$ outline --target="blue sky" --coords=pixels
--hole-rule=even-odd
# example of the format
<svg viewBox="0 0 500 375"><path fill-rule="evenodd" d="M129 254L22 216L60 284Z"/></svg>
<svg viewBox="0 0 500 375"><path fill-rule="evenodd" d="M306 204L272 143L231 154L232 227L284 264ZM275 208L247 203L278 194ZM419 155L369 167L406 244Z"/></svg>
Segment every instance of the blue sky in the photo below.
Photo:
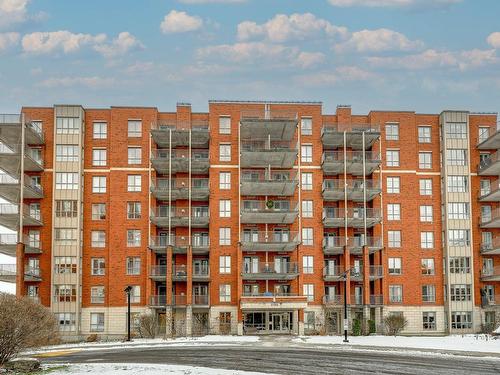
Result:
<svg viewBox="0 0 500 375"><path fill-rule="evenodd" d="M497 111L500 106L500 0L152 0L61 1L35 0L0 0L0 83L3 92L0 101L0 112L17 112L21 105L51 105L55 103L77 103L89 107L120 105L156 106L163 111L173 110L177 101L191 102L195 111L206 111L208 99L321 100L326 112L333 112L337 104L352 104L354 113L364 113L372 109L398 109L432 112L457 108L478 111Z"/></svg>

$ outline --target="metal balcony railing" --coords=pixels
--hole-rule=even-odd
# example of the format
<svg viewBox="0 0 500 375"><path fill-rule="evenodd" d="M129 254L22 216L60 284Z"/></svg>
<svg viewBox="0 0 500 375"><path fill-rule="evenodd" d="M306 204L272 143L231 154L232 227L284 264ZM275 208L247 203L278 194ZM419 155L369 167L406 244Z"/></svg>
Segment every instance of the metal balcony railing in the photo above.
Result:
<svg viewBox="0 0 500 375"><path fill-rule="evenodd" d="M491 241L481 243L481 252L484 254L493 254L500 253L500 237L496 236L494 236Z"/></svg>
<svg viewBox="0 0 500 375"><path fill-rule="evenodd" d="M192 227L207 227L209 223L209 210L207 206L195 206L191 208L191 215L189 215L189 207L170 207L166 205L162 205L152 209L151 221L156 225L162 227L168 227L169 223L173 227L188 226L190 221Z"/></svg>
<svg viewBox="0 0 500 375"><path fill-rule="evenodd" d="M151 297L150 295L149 305L152 306L165 306L166 304L166 295L152 295Z"/></svg>
<svg viewBox="0 0 500 375"><path fill-rule="evenodd" d="M258 250L266 251L270 250L281 251L287 251L292 250L300 243L298 233L294 231L267 231L269 232L261 231L250 231L242 230L241 235L242 249L245 251L260 251Z"/></svg>
<svg viewBox="0 0 500 375"><path fill-rule="evenodd" d="M344 161L350 163L363 163L363 155L365 158L365 163L381 163L381 156L379 152L371 151L347 151L344 158L344 151L324 151L322 158L322 163L344 163Z"/></svg>
<svg viewBox="0 0 500 375"><path fill-rule="evenodd" d="M298 184L297 172L294 170L274 170L270 171L261 169L262 170L242 170L241 175L241 195L257 195L280 196L288 196L293 195Z"/></svg>
<svg viewBox="0 0 500 375"><path fill-rule="evenodd" d="M19 207L16 205L8 203L0 203L0 215L17 215L19 212Z"/></svg>
<svg viewBox="0 0 500 375"><path fill-rule="evenodd" d="M168 178L158 178L152 183L151 190L152 192L157 199L165 200L172 199L170 200L188 199L191 197L192 200L208 200L209 194L209 178L191 178L191 187L189 178L177 178L169 180Z"/></svg>
<svg viewBox="0 0 500 375"><path fill-rule="evenodd" d="M185 265L174 265L172 274L175 279L183 280L187 278L187 266Z"/></svg>
<svg viewBox="0 0 500 375"><path fill-rule="evenodd" d="M288 110L281 110L273 109L269 110L259 109L253 110L244 110L240 112L240 119L245 120L297 120L298 116L297 112Z"/></svg>
<svg viewBox="0 0 500 375"><path fill-rule="evenodd" d="M241 141L241 152L286 152L297 151L297 143L294 141L286 141L270 140L265 139L261 140L245 140Z"/></svg>
<svg viewBox="0 0 500 375"><path fill-rule="evenodd" d="M197 119L187 120L185 121L173 119L160 119L153 123L152 122L151 130L190 130L195 131L200 130L209 131L209 120Z"/></svg>
<svg viewBox="0 0 500 375"><path fill-rule="evenodd" d="M382 265L371 265L369 268L369 272L370 278L375 279L384 277L383 276L384 270Z"/></svg>
<svg viewBox="0 0 500 375"><path fill-rule="evenodd" d="M369 133L380 133L380 124L373 124L361 123L357 124L351 123L323 123L322 134L329 133L340 133L345 132L364 133L362 132Z"/></svg>
<svg viewBox="0 0 500 375"><path fill-rule="evenodd" d="M325 279L331 278L332 279L338 279L342 277L344 272L344 267L342 266L328 266L328 265L323 268L323 275Z"/></svg>
<svg viewBox="0 0 500 375"><path fill-rule="evenodd" d="M150 266L150 270L149 273L150 277L166 277L167 270L167 266L165 265L156 265L154 266Z"/></svg>
<svg viewBox="0 0 500 375"><path fill-rule="evenodd" d="M367 208L366 210L363 208L349 208L346 210L343 208L325 207L323 211L323 222L326 227L343 227L345 224L345 220L347 220L347 225L357 228L363 227L366 219L366 223L367 227L371 227L381 221L381 211L377 208Z"/></svg>
<svg viewBox="0 0 500 375"><path fill-rule="evenodd" d="M11 234L1 233L0 236L0 245L16 245L17 243L17 234Z"/></svg>
<svg viewBox="0 0 500 375"><path fill-rule="evenodd" d="M323 298L323 304L328 305L338 306L343 305L343 302L344 300L342 295L324 295Z"/></svg>
<svg viewBox="0 0 500 375"><path fill-rule="evenodd" d="M269 276L276 275L298 275L298 266L296 262L279 262L281 263L266 262L252 263L254 264L243 263L242 269L242 273L247 276L256 275L265 275Z"/></svg>
<svg viewBox="0 0 500 375"><path fill-rule="evenodd" d="M288 141L264 139L257 139L253 138L250 140L242 140L240 143L240 149L241 153L240 160L240 164L242 168L262 168L266 167L287 169L291 169L295 163L298 153L297 144L295 140Z"/></svg>
<svg viewBox="0 0 500 375"><path fill-rule="evenodd" d="M334 248L341 247L343 248L346 244L346 237L344 236L325 236L323 239L323 247L326 248Z"/></svg>
<svg viewBox="0 0 500 375"><path fill-rule="evenodd" d="M335 179L327 179L323 181L323 191L334 191L339 190L344 191L346 188L348 191L353 190L357 190L362 191L366 188L367 190L376 189L380 189L380 180L374 180L366 179L363 183L363 179L354 179L356 180L351 179L347 180Z"/></svg>
<svg viewBox="0 0 500 375"><path fill-rule="evenodd" d="M208 151L204 150L192 150L190 154L188 149L175 149L171 150L167 149L156 149L152 151L152 158L165 159L167 160L170 159L170 155L172 155L172 160L179 161L185 160L188 161L191 155L192 161L208 161L209 155Z"/></svg>
<svg viewBox="0 0 500 375"><path fill-rule="evenodd" d="M14 264L0 264L0 276L15 276L17 272L16 269L16 265Z"/></svg>
<svg viewBox="0 0 500 375"><path fill-rule="evenodd" d="M270 200L266 201L262 200L242 200L242 212L259 212L264 213L283 212L298 211L298 204L296 201L284 200Z"/></svg>
<svg viewBox="0 0 500 375"><path fill-rule="evenodd" d="M25 272L24 276L25 280L30 281L36 281L40 279L41 279L41 271L39 267L25 266Z"/></svg>
<svg viewBox="0 0 500 375"><path fill-rule="evenodd" d="M189 245L189 236L153 236L150 239L150 247L159 248L165 248L170 245L174 247L183 248L187 248ZM197 236L193 235L191 241L191 245L193 249L198 248L209 247L210 245L209 236Z"/></svg>
<svg viewBox="0 0 500 375"><path fill-rule="evenodd" d="M363 295L355 294L351 294L350 303L352 305L362 305L363 303Z"/></svg>
<svg viewBox="0 0 500 375"><path fill-rule="evenodd" d="M478 168L478 174L481 175L498 175L498 167L499 155L498 151L489 155L480 161Z"/></svg>
<svg viewBox="0 0 500 375"><path fill-rule="evenodd" d="M496 266L492 267L484 267L481 271L481 276L483 279L492 280L500 280L500 266Z"/></svg>
<svg viewBox="0 0 500 375"><path fill-rule="evenodd" d="M490 213L488 214L481 214L480 221L481 227L486 228L499 228L500 226L500 207L499 207L492 209Z"/></svg>
<svg viewBox="0 0 500 375"><path fill-rule="evenodd" d="M208 264L205 266L198 267L194 265L193 266L193 277L196 278L204 278L209 277L209 268Z"/></svg>
<svg viewBox="0 0 500 375"><path fill-rule="evenodd" d="M0 114L0 124L20 124L21 122L21 115L19 114Z"/></svg>
<svg viewBox="0 0 500 375"><path fill-rule="evenodd" d="M383 295L370 295L370 304L373 305L382 305L383 303Z"/></svg>
<svg viewBox="0 0 500 375"><path fill-rule="evenodd" d="M294 201L284 200L270 200L266 201L262 200L243 200L241 208L241 223L252 224L264 223L271 224L290 224L294 222L298 215L298 203Z"/></svg>
<svg viewBox="0 0 500 375"><path fill-rule="evenodd" d="M207 295L193 295L192 298L192 304L195 305L199 305L204 306L209 305L209 296Z"/></svg>
<svg viewBox="0 0 500 375"><path fill-rule="evenodd" d="M487 296L485 297L486 303L489 306L500 306L500 295L494 295L492 296Z"/></svg>

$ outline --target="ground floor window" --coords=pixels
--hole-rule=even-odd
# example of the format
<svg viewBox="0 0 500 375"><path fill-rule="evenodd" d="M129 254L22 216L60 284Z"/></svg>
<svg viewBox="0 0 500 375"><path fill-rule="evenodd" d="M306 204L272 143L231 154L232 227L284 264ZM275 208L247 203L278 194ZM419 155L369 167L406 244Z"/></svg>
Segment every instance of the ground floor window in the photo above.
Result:
<svg viewBox="0 0 500 375"><path fill-rule="evenodd" d="M60 332L61 331L66 332L71 331L75 331L76 329L76 314L74 313L56 313L56 318L58 322Z"/></svg>
<svg viewBox="0 0 500 375"><path fill-rule="evenodd" d="M259 333L290 333L293 329L293 312L288 311L286 312L250 312L244 314L244 331L246 334Z"/></svg>
<svg viewBox="0 0 500 375"><path fill-rule="evenodd" d="M221 334L229 334L231 330L231 312L220 312L219 315L219 330Z"/></svg>
<svg viewBox="0 0 500 375"><path fill-rule="evenodd" d="M307 311L306 313L305 311L304 328L305 330L310 331L314 331L315 329L315 312L313 311Z"/></svg>
<svg viewBox="0 0 500 375"><path fill-rule="evenodd" d="M90 331L93 332L103 332L104 330L104 313L91 313L90 316Z"/></svg>
<svg viewBox="0 0 500 375"><path fill-rule="evenodd" d="M436 330L436 313L434 312L423 312L423 329L426 330Z"/></svg>
<svg viewBox="0 0 500 375"><path fill-rule="evenodd" d="M472 313L470 312L452 312L451 315L451 328L454 329L471 329L472 327Z"/></svg>

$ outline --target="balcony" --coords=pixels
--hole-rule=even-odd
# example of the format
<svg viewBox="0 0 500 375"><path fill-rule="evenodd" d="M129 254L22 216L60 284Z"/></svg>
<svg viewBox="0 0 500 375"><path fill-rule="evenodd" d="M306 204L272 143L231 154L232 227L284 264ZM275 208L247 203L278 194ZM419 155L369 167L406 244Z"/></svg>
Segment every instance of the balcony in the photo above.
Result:
<svg viewBox="0 0 500 375"><path fill-rule="evenodd" d="M33 238L28 235L24 235L24 252L27 254L40 254L42 253L42 249L41 242L39 239Z"/></svg>
<svg viewBox="0 0 500 375"><path fill-rule="evenodd" d="M359 266L355 266L350 268L350 272L349 273L350 277L350 281L360 282L363 281L364 277L363 272L363 266L361 265Z"/></svg>
<svg viewBox="0 0 500 375"><path fill-rule="evenodd" d="M480 227L483 228L500 228L500 208L495 208L488 214L482 214L480 218Z"/></svg>
<svg viewBox="0 0 500 375"><path fill-rule="evenodd" d="M382 241L380 237L373 237L355 236L350 238L348 242L348 246L351 254L354 255L363 255L363 247L366 246L370 254L383 249Z"/></svg>
<svg viewBox="0 0 500 375"><path fill-rule="evenodd" d="M188 227L190 223L192 228L207 228L209 224L209 214L208 207L192 207L192 213L191 218L188 213L188 207L173 207L169 210L169 206L157 206L156 208L152 209L151 222L158 227L168 228L170 224L170 228L183 227Z"/></svg>
<svg viewBox="0 0 500 375"><path fill-rule="evenodd" d="M500 163L499 154L500 153L496 152L491 154L480 162L478 169L478 175L483 176L496 176L500 175Z"/></svg>
<svg viewBox="0 0 500 375"><path fill-rule="evenodd" d="M276 263L271 262L267 263L263 262L252 264L243 264L242 269L242 278L246 280L292 280L296 278L299 274L297 263L293 262L280 263Z"/></svg>
<svg viewBox="0 0 500 375"><path fill-rule="evenodd" d="M21 127L22 117L18 114L0 114L0 139L8 144L15 144L21 142ZM25 119L25 144L38 145L44 144L44 140L42 128L38 122L34 122L30 120Z"/></svg>
<svg viewBox="0 0 500 375"><path fill-rule="evenodd" d="M359 306L363 305L363 295L355 294L351 294L350 299L350 305Z"/></svg>
<svg viewBox="0 0 500 375"><path fill-rule="evenodd" d="M483 307L491 307L500 306L500 295L489 295L487 296L482 300L486 302Z"/></svg>
<svg viewBox="0 0 500 375"><path fill-rule="evenodd" d="M26 266L25 268L24 281L27 282L37 282L42 280L41 276L41 272L40 268L36 267L32 267Z"/></svg>
<svg viewBox="0 0 500 375"><path fill-rule="evenodd" d="M481 280L484 281L500 281L500 266L497 266L493 267L483 268L481 271Z"/></svg>
<svg viewBox="0 0 500 375"><path fill-rule="evenodd" d="M13 234L1 233L0 236L0 253L3 254L14 257L16 256L17 240L17 234Z"/></svg>
<svg viewBox="0 0 500 375"><path fill-rule="evenodd" d="M149 248L157 254L166 254L167 247L170 245L173 247L173 254L186 254L189 246L189 236L167 236L152 236L150 239L150 243ZM209 252L210 243L208 236L197 236L193 235L191 243L192 249L193 254L205 254Z"/></svg>
<svg viewBox="0 0 500 375"><path fill-rule="evenodd" d="M298 120L297 112L274 110L269 111L259 110L249 110L247 111L242 111L240 117L240 137L244 139L253 138L265 138L269 137L273 140L291 140L294 136L297 128Z"/></svg>
<svg viewBox="0 0 500 375"><path fill-rule="evenodd" d="M14 178L7 174L0 174L0 196L7 200L11 202L18 202L20 195L20 187L18 179ZM33 179L29 176L25 175L23 179L23 195L25 199L39 199L43 198L43 191L41 186L35 183Z"/></svg>
<svg viewBox="0 0 500 375"><path fill-rule="evenodd" d="M149 272L149 276L152 280L157 281L164 281L166 280L167 272L167 266L165 265L153 265L155 266L150 266Z"/></svg>
<svg viewBox="0 0 500 375"><path fill-rule="evenodd" d="M0 225L4 226L12 230L17 230L19 223L19 206L14 204L6 203L0 203ZM30 209L27 205L23 205L23 226L42 226L43 224L41 216L40 211L34 209Z"/></svg>
<svg viewBox="0 0 500 375"><path fill-rule="evenodd" d="M244 200L242 205L241 214L241 223L246 224L292 224L296 219L299 212L297 203L286 200L270 200L266 201L260 200Z"/></svg>
<svg viewBox="0 0 500 375"><path fill-rule="evenodd" d="M174 265L172 271L172 280L178 282L187 281L187 266L185 265Z"/></svg>
<svg viewBox="0 0 500 375"><path fill-rule="evenodd" d="M15 264L0 264L0 281L2 282L15 283L16 281L16 276L17 272Z"/></svg>
<svg viewBox="0 0 500 375"><path fill-rule="evenodd" d="M344 248L346 244L346 237L342 236L325 236L323 239L323 253L326 255L339 255L344 254Z"/></svg>
<svg viewBox="0 0 500 375"><path fill-rule="evenodd" d="M384 271L382 265L373 265L369 266L369 274L370 280L377 280L383 278Z"/></svg>
<svg viewBox="0 0 500 375"><path fill-rule="evenodd" d="M483 255L496 255L500 254L500 237L496 236L494 236L491 242L487 242L481 243L481 247L480 247L482 256Z"/></svg>
<svg viewBox="0 0 500 375"><path fill-rule="evenodd" d="M344 158L344 151L324 151L322 159L322 167L325 175L336 175L343 174L345 169L347 174L359 176L372 174L381 164L381 160L380 153L371 151L347 151Z"/></svg>
<svg viewBox="0 0 500 375"><path fill-rule="evenodd" d="M208 259L206 265L202 265L200 266L196 264L193 264L193 269L192 280L195 282L206 282L210 281L210 276L209 272Z"/></svg>
<svg viewBox="0 0 500 375"><path fill-rule="evenodd" d="M153 167L159 174L168 174L170 170L172 174L179 173L189 173L190 169L192 174L207 174L209 169L209 155L207 150L195 150L191 152L191 158L189 158L189 149L177 149L173 150L163 149L158 149L156 150L152 150L151 162Z"/></svg>
<svg viewBox="0 0 500 375"><path fill-rule="evenodd" d="M331 282L340 281L344 279L344 268L341 266L325 266L323 269L323 278L325 282Z"/></svg>
<svg viewBox="0 0 500 375"><path fill-rule="evenodd" d="M370 295L370 305L383 305L383 295Z"/></svg>
<svg viewBox="0 0 500 375"><path fill-rule="evenodd" d="M365 195L365 186L366 188L366 201L368 202L372 200L381 193L380 181L372 180L366 180L364 184L362 180L348 180L346 181L338 179L334 180L323 180L323 199L326 201L345 201L345 194L347 194L347 200L358 202L363 202Z"/></svg>
<svg viewBox="0 0 500 375"><path fill-rule="evenodd" d="M272 232L272 231L267 232L263 231L247 231L243 230L241 234L242 241L241 242L241 247L243 251L255 252L260 251L275 251L280 252L293 251L300 243L297 232L281 231Z"/></svg>
<svg viewBox="0 0 500 375"><path fill-rule="evenodd" d="M195 307L208 307L209 305L209 296L207 295L193 295L192 298L192 305Z"/></svg>
<svg viewBox="0 0 500 375"><path fill-rule="evenodd" d="M187 304L187 295L173 295L171 300L167 302L167 295L151 295L149 301L149 305L151 308L155 308L159 309L164 308L168 305L174 307L185 307Z"/></svg>
<svg viewBox="0 0 500 375"><path fill-rule="evenodd" d="M323 304L330 307L343 307L344 303L344 299L342 295L324 295L323 298Z"/></svg>
<svg viewBox="0 0 500 375"><path fill-rule="evenodd" d="M359 228L364 228L366 219L366 227L370 228L381 222L381 218L380 209L371 208L367 208L366 211L362 208L348 208L347 211L343 208L336 208L328 207L323 209L323 225L327 228L336 228L343 227L347 224L348 227Z"/></svg>
<svg viewBox="0 0 500 375"><path fill-rule="evenodd" d="M280 293L264 292L266 293L250 294L244 294L240 299L240 308L243 310L257 310L261 309L268 310L282 310L286 309L290 310L307 308L308 305L306 296L301 296L291 293Z"/></svg>
<svg viewBox="0 0 500 375"><path fill-rule="evenodd" d="M500 131L496 131L496 132L484 140L479 140L477 147L480 150L485 150L500 149Z"/></svg>
<svg viewBox="0 0 500 375"><path fill-rule="evenodd" d="M322 131L322 140L324 148L339 148L344 146L344 132L345 134L345 147L357 150L363 150L363 134L365 138L364 148L365 150L371 148L375 142L380 138L380 129L379 125L373 124L345 124L333 123L331 124L324 124Z"/></svg>
<svg viewBox="0 0 500 375"><path fill-rule="evenodd" d="M297 145L294 141L276 141L265 139L259 140L253 139L251 140L245 140L241 141L241 149L240 164L242 168L264 168L268 167L275 168L291 169L294 165L298 154Z"/></svg>
<svg viewBox="0 0 500 375"><path fill-rule="evenodd" d="M489 187L485 189L481 189L479 193L479 201L482 202L500 202L500 181L498 180L494 180Z"/></svg>
<svg viewBox="0 0 500 375"><path fill-rule="evenodd" d="M209 178L191 178L191 187L189 187L190 183L189 178L175 178L170 180L167 178L157 178L152 184L151 188L150 188L153 195L156 199L168 201L169 199L169 190L171 186L170 198L172 201L181 200L188 200L190 197L192 201L207 201L209 196ZM191 195L189 193L191 188Z"/></svg>
<svg viewBox="0 0 500 375"><path fill-rule="evenodd" d="M189 146L191 139L191 147L200 148L208 148L210 135L209 134L209 127L208 120L195 120L183 122L174 120L160 120L151 128L151 134L154 141L159 147L166 148L171 144L171 147L185 146Z"/></svg>
<svg viewBox="0 0 500 375"><path fill-rule="evenodd" d="M243 170L241 173L241 195L264 196L293 196L298 185L297 174L295 170L285 171L251 170Z"/></svg>
<svg viewBox="0 0 500 375"><path fill-rule="evenodd" d="M0 143L0 168L10 175L13 176L19 176L20 168L20 154L19 145L9 145L9 146ZM36 150L26 146L24 156L24 172L39 172L43 171L43 162L39 154Z"/></svg>

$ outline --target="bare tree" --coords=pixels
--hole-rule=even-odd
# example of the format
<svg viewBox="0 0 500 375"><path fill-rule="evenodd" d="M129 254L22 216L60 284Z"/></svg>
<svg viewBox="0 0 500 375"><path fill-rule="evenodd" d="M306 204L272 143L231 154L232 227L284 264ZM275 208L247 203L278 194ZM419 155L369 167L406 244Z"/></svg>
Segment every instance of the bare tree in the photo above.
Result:
<svg viewBox="0 0 500 375"><path fill-rule="evenodd" d="M155 337L159 331L160 324L159 319L157 314L153 313L143 313L138 318L138 325L137 330L140 336L144 338L155 338Z"/></svg>
<svg viewBox="0 0 500 375"><path fill-rule="evenodd" d="M399 333L408 325L408 321L407 320L403 315L397 314L391 314L387 316L386 316L384 320L384 325L386 329L387 333L387 334L396 336Z"/></svg>
<svg viewBox="0 0 500 375"><path fill-rule="evenodd" d="M51 311L47 308L29 298L25 297L20 298L6 293L0 293L0 365L14 357L20 352L26 349L56 343L59 341L59 337L57 321Z"/></svg>

